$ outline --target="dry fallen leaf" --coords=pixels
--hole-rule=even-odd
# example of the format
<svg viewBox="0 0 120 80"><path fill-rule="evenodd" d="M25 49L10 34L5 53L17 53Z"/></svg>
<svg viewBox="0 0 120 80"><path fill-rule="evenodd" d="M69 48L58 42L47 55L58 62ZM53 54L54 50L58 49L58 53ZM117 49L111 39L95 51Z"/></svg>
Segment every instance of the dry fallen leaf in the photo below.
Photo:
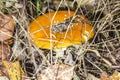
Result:
<svg viewBox="0 0 120 80"><path fill-rule="evenodd" d="M4 65L8 73L8 75L10 79L11 80L24 80L24 73L18 61L14 62L2 61L3 67Z"/></svg>
<svg viewBox="0 0 120 80"><path fill-rule="evenodd" d="M9 45L4 44L0 44L0 61L3 60L8 60L11 53L11 49Z"/></svg>
<svg viewBox="0 0 120 80"><path fill-rule="evenodd" d="M110 76L109 77L107 73L103 72L101 76L100 80L120 80L120 74L117 70L113 73L114 74Z"/></svg>
<svg viewBox="0 0 120 80"><path fill-rule="evenodd" d="M4 41L11 38L13 34L15 22L13 18L11 17L13 16L7 15L0 15L0 41Z"/></svg>
<svg viewBox="0 0 120 80"><path fill-rule="evenodd" d="M50 65L49 67L42 71L38 80L71 80L73 77L74 67L69 66L64 64L57 64L53 65Z"/></svg>

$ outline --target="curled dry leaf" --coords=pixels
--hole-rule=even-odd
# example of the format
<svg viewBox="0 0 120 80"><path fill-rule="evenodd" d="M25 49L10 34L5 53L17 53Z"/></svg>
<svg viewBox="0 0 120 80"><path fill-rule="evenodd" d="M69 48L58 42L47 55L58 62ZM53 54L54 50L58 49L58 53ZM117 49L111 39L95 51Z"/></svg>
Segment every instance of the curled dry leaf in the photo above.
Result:
<svg viewBox="0 0 120 80"><path fill-rule="evenodd" d="M103 72L101 75L101 76L100 80L120 80L120 74L117 70L113 73L114 74L110 76L109 77L107 73Z"/></svg>
<svg viewBox="0 0 120 80"><path fill-rule="evenodd" d="M4 65L8 73L8 75L10 79L11 80L24 80L24 73L18 61L14 62L12 62L2 61L3 67Z"/></svg>
<svg viewBox="0 0 120 80"><path fill-rule="evenodd" d="M4 44L0 44L0 61L3 60L8 60L11 53L11 49L9 45Z"/></svg>
<svg viewBox="0 0 120 80"><path fill-rule="evenodd" d="M54 65L50 65L49 67L42 71L38 80L70 80L74 77L73 76L74 67L69 66L64 64L56 64Z"/></svg>
<svg viewBox="0 0 120 80"><path fill-rule="evenodd" d="M13 34L15 22L13 18L11 17L13 16L7 15L0 15L0 41L4 41L11 38Z"/></svg>

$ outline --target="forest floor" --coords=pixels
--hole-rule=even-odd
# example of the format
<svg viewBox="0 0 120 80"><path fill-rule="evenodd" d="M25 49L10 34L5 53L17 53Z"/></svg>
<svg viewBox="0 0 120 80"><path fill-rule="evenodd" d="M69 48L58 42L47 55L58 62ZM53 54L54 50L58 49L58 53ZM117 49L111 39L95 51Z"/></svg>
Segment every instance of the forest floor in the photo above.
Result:
<svg viewBox="0 0 120 80"><path fill-rule="evenodd" d="M120 0L97 0L84 0L0 0L0 61L0 76L1 74L0 80L7 80L7 79L14 80L120 80L120 25ZM30 23L38 17L38 16L43 15L46 13L54 12L58 12L59 11L69 11L67 12L73 11L84 16L89 20L93 30L94 30L94 36L90 40L77 45L77 47L74 45L69 46L64 49L57 51L52 48L53 49L44 49L37 47L35 43L31 39L31 37L29 31L29 27ZM2 76L6 76L6 79L4 78ZM44 21L44 24L46 24L46 21Z"/></svg>

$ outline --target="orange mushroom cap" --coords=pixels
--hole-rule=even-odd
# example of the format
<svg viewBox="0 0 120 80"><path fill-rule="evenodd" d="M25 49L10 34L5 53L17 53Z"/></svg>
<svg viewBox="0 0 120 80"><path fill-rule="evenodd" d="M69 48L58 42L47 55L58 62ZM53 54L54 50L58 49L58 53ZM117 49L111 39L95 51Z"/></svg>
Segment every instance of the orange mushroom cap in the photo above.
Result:
<svg viewBox="0 0 120 80"><path fill-rule="evenodd" d="M87 41L94 36L94 31L92 27L90 25L90 21L89 23L88 19L81 15L76 15L79 17L75 17L75 12L71 11L70 12L68 11L56 11L58 12L53 12L47 13L43 15L40 16L33 21L29 26L29 31L31 38L39 48L48 49L54 48L57 49L63 48L73 45L82 43L86 41ZM58 29L61 28L60 30L56 30L54 29ZM52 47L51 45L52 43Z"/></svg>

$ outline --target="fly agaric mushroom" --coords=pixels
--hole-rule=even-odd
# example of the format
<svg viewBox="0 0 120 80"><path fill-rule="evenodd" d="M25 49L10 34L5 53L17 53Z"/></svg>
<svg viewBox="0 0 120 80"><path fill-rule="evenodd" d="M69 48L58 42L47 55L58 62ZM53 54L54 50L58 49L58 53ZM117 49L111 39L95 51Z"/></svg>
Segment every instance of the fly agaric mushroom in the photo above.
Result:
<svg viewBox="0 0 120 80"><path fill-rule="evenodd" d="M33 21L29 26L29 31L31 38L39 48L48 49L55 48L53 49L58 49L67 47L73 45L82 43L86 41L87 41L94 36L94 31L90 24L89 20L83 16L81 15L75 15L75 12L71 11L70 12L68 11L56 11L58 12L53 12L47 13L43 15L40 16ZM52 47L51 45L52 43Z"/></svg>

